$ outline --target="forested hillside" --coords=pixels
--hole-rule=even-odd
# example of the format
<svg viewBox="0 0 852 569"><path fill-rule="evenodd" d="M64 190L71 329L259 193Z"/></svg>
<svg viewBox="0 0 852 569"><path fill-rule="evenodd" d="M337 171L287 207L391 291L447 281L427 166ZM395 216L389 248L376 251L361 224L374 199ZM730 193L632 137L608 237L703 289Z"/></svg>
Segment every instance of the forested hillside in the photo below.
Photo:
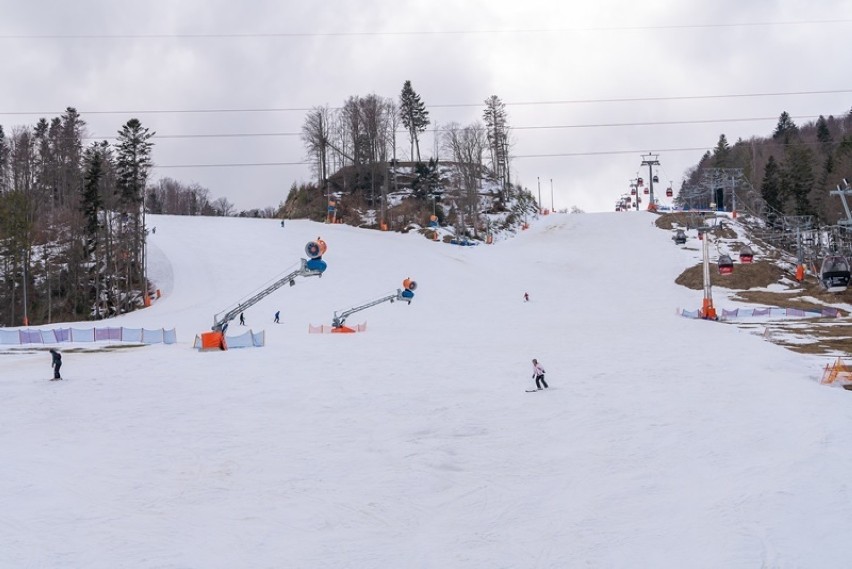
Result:
<svg viewBox="0 0 852 569"><path fill-rule="evenodd" d="M707 182L703 174L710 169L719 175L718 185L725 186L729 174L738 170L763 201L768 216L786 215L813 216L818 223L833 224L845 216L840 199L829 194L840 182L852 174L852 112L839 117L828 116L797 126L787 112L782 112L772 135L738 140L732 146L722 133L714 150L705 154L684 184L677 201L681 205L706 207L708 199L713 202L714 196L706 191Z"/></svg>
<svg viewBox="0 0 852 569"><path fill-rule="evenodd" d="M96 141L84 146L86 123L73 107L51 121L43 118L33 127L15 127L8 136L0 126L0 292L0 325L40 324L53 321L104 317L128 311L143 304L147 293L145 269L145 221L143 205L151 162L152 133L136 119L131 119L118 130L115 142Z"/></svg>

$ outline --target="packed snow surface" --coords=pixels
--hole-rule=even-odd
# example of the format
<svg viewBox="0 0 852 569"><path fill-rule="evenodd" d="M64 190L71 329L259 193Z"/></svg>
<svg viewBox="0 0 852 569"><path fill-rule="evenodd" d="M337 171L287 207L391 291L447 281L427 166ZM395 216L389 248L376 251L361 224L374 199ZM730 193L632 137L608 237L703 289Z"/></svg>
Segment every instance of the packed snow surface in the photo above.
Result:
<svg viewBox="0 0 852 569"><path fill-rule="evenodd" d="M408 235L291 221L151 216L150 271L163 295L151 308L108 321L109 326L177 328L179 344L77 351L63 343L65 381L52 382L47 348L4 349L0 360L0 568L52 568L533 568L597 567L746 568L849 567L852 545L845 532L852 517L852 393L818 385L825 357L797 355L733 325L679 318L676 307L699 308L702 294L673 284L678 273L695 263L695 253L676 246L648 213L546 215L515 237L488 246L458 247ZM195 335L211 328L213 316L297 267L307 242L320 236L328 243L324 276L298 279L245 311L246 329L232 321L229 332L266 330L266 347L201 353L191 349ZM308 334L308 324L330 324L333 314L395 292L407 276L419 283L413 303L383 303L349 317L348 324L367 322L366 333ZM546 368L550 390L530 393L533 357Z"/></svg>

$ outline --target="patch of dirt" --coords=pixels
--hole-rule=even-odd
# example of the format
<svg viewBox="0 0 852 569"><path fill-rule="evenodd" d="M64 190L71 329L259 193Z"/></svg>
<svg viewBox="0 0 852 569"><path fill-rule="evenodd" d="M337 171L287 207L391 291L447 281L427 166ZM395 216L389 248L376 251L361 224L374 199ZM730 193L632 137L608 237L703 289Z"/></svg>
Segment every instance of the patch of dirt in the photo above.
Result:
<svg viewBox="0 0 852 569"><path fill-rule="evenodd" d="M807 275L802 283L797 283L794 274L779 265L780 255L770 249L761 255L761 260L748 264L735 262L733 274L719 275L717 263L710 263L710 279L713 286L735 291L731 298L759 306L808 310L821 310L826 307L841 304L852 304L852 287L841 293L827 293L814 275ZM797 353L823 355L852 353L852 324L834 318L814 318L763 322L733 321L728 322L743 329L763 329L765 339ZM657 221L657 226L663 229L671 230L678 226L694 228L698 222L695 214L678 213L662 215ZM732 226L723 220L707 221L717 225L709 232L717 238L728 240L729 250L737 251L742 244ZM703 290L703 267L700 263L685 270L675 280L676 284L695 290ZM760 290L776 284L782 286L784 290L772 291ZM840 309L840 317L850 316L849 311ZM696 243L700 246L700 241L690 240L690 246Z"/></svg>
<svg viewBox="0 0 852 569"><path fill-rule="evenodd" d="M847 354L852 350L852 324L837 323L835 319L821 319L813 322L795 324L782 322L774 323L766 328L770 331L767 335L769 340L794 352L805 354L822 355L842 353ZM789 341L791 337L808 340L807 343Z"/></svg>
<svg viewBox="0 0 852 569"><path fill-rule="evenodd" d="M730 238L736 237L736 233L725 223L729 218L725 216L717 216L712 213L702 213L676 212L660 214L655 221L655 225L659 228L667 230L671 230L677 227L688 229L694 229L701 226L707 225L719 227L723 227L729 235L716 235L721 237Z"/></svg>
<svg viewBox="0 0 852 569"><path fill-rule="evenodd" d="M734 272L728 275L719 275L717 263L710 263L710 277L711 285L731 289L741 290L752 288L765 288L771 284L778 283L783 277L788 276L793 277L775 264L767 261L759 261L749 264L735 263ZM698 264L682 272L674 282L679 285L695 290L702 290L704 286L703 281L703 264Z"/></svg>

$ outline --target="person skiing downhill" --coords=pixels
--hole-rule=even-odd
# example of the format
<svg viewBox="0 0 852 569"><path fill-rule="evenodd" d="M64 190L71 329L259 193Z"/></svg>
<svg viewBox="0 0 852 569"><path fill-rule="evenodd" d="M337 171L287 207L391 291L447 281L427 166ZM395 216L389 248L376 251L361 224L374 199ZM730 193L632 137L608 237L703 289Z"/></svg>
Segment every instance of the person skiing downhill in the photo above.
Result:
<svg viewBox="0 0 852 569"><path fill-rule="evenodd" d="M524 302L528 302L529 300L529 296L527 292L525 292L524 295Z"/></svg>
<svg viewBox="0 0 852 569"><path fill-rule="evenodd" d="M54 378L50 381L58 380L62 379L60 375L60 370L62 363L61 359L61 355L58 351L54 349L49 349L52 357L52 361L51 365L54 370Z"/></svg>
<svg viewBox="0 0 852 569"><path fill-rule="evenodd" d="M536 386L537 390L541 390L543 385L545 389L549 387L545 379L545 371L542 366L538 362L536 358L532 359L533 369L533 377L536 382Z"/></svg>

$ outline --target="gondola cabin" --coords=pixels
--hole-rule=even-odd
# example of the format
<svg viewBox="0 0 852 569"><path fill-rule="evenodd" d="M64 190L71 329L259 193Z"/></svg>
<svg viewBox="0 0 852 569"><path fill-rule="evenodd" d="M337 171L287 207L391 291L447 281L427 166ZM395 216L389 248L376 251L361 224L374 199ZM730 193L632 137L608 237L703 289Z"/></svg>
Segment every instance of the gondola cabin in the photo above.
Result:
<svg viewBox="0 0 852 569"><path fill-rule="evenodd" d="M734 264L732 259L728 254L724 254L719 256L718 263L718 269L720 274L723 275L731 274L734 268Z"/></svg>
<svg viewBox="0 0 852 569"><path fill-rule="evenodd" d="M827 291L835 293L845 291L849 285L850 277L850 266L848 261L845 257L838 255L832 255L824 258L820 272L820 283Z"/></svg>
<svg viewBox="0 0 852 569"><path fill-rule="evenodd" d="M650 188L646 187L645 186L643 194L644 193L645 194L649 194L649 189Z"/></svg>
<svg viewBox="0 0 852 569"><path fill-rule="evenodd" d="M658 175L655 174L652 178L653 183L659 183L659 179Z"/></svg>
<svg viewBox="0 0 852 569"><path fill-rule="evenodd" d="M634 187L632 187L631 190L631 195L636 195L637 193L637 189Z"/></svg>
<svg viewBox="0 0 852 569"><path fill-rule="evenodd" d="M673 197L673 191L671 187L668 187L666 190L666 197L670 197L669 198Z"/></svg>
<svg viewBox="0 0 852 569"><path fill-rule="evenodd" d="M644 181L643 178L639 177L637 180L637 184L640 188L641 187L644 185Z"/></svg>
<svg viewBox="0 0 852 569"><path fill-rule="evenodd" d="M687 237L685 231L681 229L677 229L675 233L672 238L676 245L681 245L686 243Z"/></svg>
<svg viewBox="0 0 852 569"><path fill-rule="evenodd" d="M752 249L746 244L740 251L739 256L741 263L752 263L753 261L754 253Z"/></svg>

